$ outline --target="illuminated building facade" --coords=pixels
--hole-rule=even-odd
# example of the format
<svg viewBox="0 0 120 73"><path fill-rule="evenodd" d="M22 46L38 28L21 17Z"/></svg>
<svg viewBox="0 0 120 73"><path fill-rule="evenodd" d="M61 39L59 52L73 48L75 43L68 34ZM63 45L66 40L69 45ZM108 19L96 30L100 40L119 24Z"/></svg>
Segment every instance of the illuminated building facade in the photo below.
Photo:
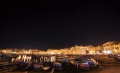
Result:
<svg viewBox="0 0 120 73"><path fill-rule="evenodd" d="M86 46L79 46L75 45L74 47L66 48L58 50L59 49L48 49L47 51L43 51L36 49L28 49L30 50L22 49L16 49L18 48L12 49L6 49L0 50L2 52L8 54L29 54L42 55L46 54L51 55L67 55L68 54L79 55L83 54L81 55L90 54L116 54L120 53L120 43L118 42L109 42L105 43L103 45L95 46L90 45Z"/></svg>

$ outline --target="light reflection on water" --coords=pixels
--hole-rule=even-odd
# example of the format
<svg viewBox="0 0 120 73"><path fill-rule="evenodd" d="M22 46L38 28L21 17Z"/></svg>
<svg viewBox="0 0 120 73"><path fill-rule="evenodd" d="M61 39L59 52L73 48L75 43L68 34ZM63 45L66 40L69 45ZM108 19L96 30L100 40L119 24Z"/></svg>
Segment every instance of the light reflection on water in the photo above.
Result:
<svg viewBox="0 0 120 73"><path fill-rule="evenodd" d="M40 62L52 62L56 61L56 57L54 56L40 56L40 57L29 55L30 56L26 55L20 55L15 58L13 58L12 57L11 62L18 61L31 62L37 62L35 63Z"/></svg>

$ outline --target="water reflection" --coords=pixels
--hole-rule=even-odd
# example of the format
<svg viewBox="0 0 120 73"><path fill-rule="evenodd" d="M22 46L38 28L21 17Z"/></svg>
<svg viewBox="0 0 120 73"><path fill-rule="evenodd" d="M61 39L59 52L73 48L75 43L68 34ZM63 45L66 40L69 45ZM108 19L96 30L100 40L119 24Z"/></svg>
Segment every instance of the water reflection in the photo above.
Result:
<svg viewBox="0 0 120 73"><path fill-rule="evenodd" d="M25 61L23 62L27 61L31 61L32 56L31 58L31 56L24 55L20 55L16 58L12 58L11 61L11 62L16 61Z"/></svg>
<svg viewBox="0 0 120 73"><path fill-rule="evenodd" d="M11 58L11 62L17 61L30 62L36 62L34 63L43 62L52 62L56 61L56 56L39 56L25 55L20 55L15 58Z"/></svg>

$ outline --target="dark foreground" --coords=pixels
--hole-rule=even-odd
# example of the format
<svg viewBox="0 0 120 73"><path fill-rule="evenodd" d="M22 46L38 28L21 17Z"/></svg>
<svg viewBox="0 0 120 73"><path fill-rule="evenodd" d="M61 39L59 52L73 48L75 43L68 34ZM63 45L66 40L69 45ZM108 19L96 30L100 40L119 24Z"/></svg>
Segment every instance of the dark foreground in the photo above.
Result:
<svg viewBox="0 0 120 73"><path fill-rule="evenodd" d="M111 64L113 65L108 65L102 66L99 68L93 69L89 71L80 72L83 73L120 73L120 69L118 68L120 68L120 64L115 65L117 64L115 64Z"/></svg>
<svg viewBox="0 0 120 73"><path fill-rule="evenodd" d="M112 64L110 65L105 65L100 67L94 68L90 70L86 71L83 71L72 69L68 72L57 72L53 71L55 72L49 71L50 72L42 71L32 71L30 72L26 71L22 72L18 71L10 72L5 72L8 73L120 73L120 64Z"/></svg>

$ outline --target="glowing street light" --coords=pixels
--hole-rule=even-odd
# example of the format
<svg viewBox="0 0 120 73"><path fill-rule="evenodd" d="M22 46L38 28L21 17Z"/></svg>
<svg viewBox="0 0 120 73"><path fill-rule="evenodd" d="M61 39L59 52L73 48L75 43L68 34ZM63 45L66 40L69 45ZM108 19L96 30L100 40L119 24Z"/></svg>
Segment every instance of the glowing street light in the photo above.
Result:
<svg viewBox="0 0 120 73"><path fill-rule="evenodd" d="M113 50L116 52L117 52L117 50Z"/></svg>
<svg viewBox="0 0 120 73"><path fill-rule="evenodd" d="M74 55L76 52L73 52Z"/></svg>
<svg viewBox="0 0 120 73"><path fill-rule="evenodd" d="M53 53L55 52L50 52L51 55L55 54Z"/></svg>
<svg viewBox="0 0 120 73"><path fill-rule="evenodd" d="M60 54L60 52L57 53Z"/></svg>

